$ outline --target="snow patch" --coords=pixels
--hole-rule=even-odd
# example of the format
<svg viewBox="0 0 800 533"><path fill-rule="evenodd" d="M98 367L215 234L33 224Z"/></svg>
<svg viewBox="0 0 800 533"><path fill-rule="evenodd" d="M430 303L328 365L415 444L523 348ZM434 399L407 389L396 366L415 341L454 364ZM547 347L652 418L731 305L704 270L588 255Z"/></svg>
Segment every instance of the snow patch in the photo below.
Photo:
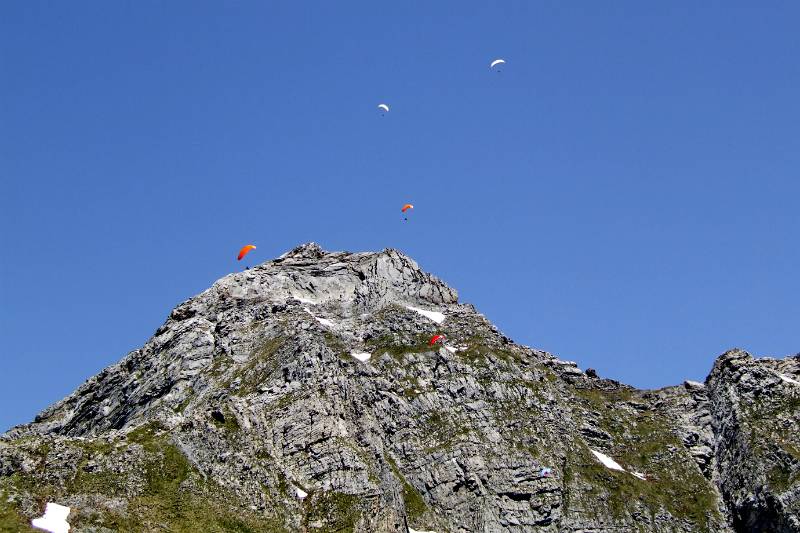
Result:
<svg viewBox="0 0 800 533"><path fill-rule="evenodd" d="M590 450L601 463L605 466L610 469L629 473L634 476L642 480L646 480L645 474L639 472L631 471L626 470L613 459L606 455L600 452L590 449Z"/></svg>
<svg viewBox="0 0 800 533"><path fill-rule="evenodd" d="M468 347L467 345L454 345L456 346L444 345L445 349L454 354L459 351L465 351L469 348Z"/></svg>
<svg viewBox="0 0 800 533"><path fill-rule="evenodd" d="M428 318L438 324L443 323L445 319L445 315L443 313L434 311L429 311L418 308L411 306L406 306L407 309L414 311Z"/></svg>
<svg viewBox="0 0 800 533"><path fill-rule="evenodd" d="M330 320L318 317L314 315L311 311L311 310L306 307L303 309L309 314L316 320L323 325L330 328L334 328L335 326L334 322L330 321Z"/></svg>
<svg viewBox="0 0 800 533"><path fill-rule="evenodd" d="M365 362L370 359L371 355L370 353L364 352L359 352L352 351L351 356L362 362Z"/></svg>
<svg viewBox="0 0 800 533"><path fill-rule="evenodd" d="M800 385L800 382L782 374L778 374L781 379L786 382L791 384Z"/></svg>
<svg viewBox="0 0 800 533"><path fill-rule="evenodd" d="M54 533L68 533L71 527L66 520L71 511L70 507L64 506L50 502L46 504L45 514L39 518L33 519L31 523L33 527Z"/></svg>
<svg viewBox="0 0 800 533"><path fill-rule="evenodd" d="M428 531L416 530L412 528L409 525L408 530L408 532L411 533L437 533L434 531Z"/></svg>
<svg viewBox="0 0 800 533"><path fill-rule="evenodd" d="M330 320L318 317L313 317L320 323L325 326L330 328L334 328L335 326L334 322L330 321Z"/></svg>
<svg viewBox="0 0 800 533"><path fill-rule="evenodd" d="M318 303L313 300L297 296L293 296L294 299L304 304L309 304L314 305Z"/></svg>
<svg viewBox="0 0 800 533"><path fill-rule="evenodd" d="M610 469L625 472L625 469L622 467L614 460L608 456L600 452L590 449L590 450L603 465Z"/></svg>
<svg viewBox="0 0 800 533"><path fill-rule="evenodd" d="M297 498L302 499L306 498L308 495L307 493L300 488L295 486Z"/></svg>

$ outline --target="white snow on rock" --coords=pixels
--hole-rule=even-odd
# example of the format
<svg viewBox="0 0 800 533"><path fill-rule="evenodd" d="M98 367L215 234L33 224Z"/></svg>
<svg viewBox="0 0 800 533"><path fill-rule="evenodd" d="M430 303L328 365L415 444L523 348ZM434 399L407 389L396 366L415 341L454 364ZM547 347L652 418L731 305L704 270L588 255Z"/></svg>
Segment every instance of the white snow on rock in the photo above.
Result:
<svg viewBox="0 0 800 533"><path fill-rule="evenodd" d="M627 471L612 458L600 452L590 449L590 450L601 463L605 466L610 469L629 473L634 476L642 480L646 480L646 476L642 473L633 471Z"/></svg>
<svg viewBox="0 0 800 533"><path fill-rule="evenodd" d="M590 450L603 465L610 469L625 472L625 469L622 467L614 460L608 456L600 452L590 449Z"/></svg>
<svg viewBox="0 0 800 533"><path fill-rule="evenodd" d="M444 345L445 349L454 354L459 351L464 351L468 349L468 345L454 345L456 346Z"/></svg>
<svg viewBox="0 0 800 533"><path fill-rule="evenodd" d="M370 353L364 352L358 352L352 351L350 355L360 361L365 362L370 359L371 355Z"/></svg>
<svg viewBox="0 0 800 533"><path fill-rule="evenodd" d="M321 324L331 328L335 327L335 323L330 320L318 317L313 317Z"/></svg>
<svg viewBox="0 0 800 533"><path fill-rule="evenodd" d="M334 328L335 326L334 322L330 321L330 320L318 317L314 315L307 307L303 309L309 314L316 320L323 325L330 328Z"/></svg>
<svg viewBox="0 0 800 533"><path fill-rule="evenodd" d="M304 304L309 304L314 305L317 303L313 300L297 296L293 296L294 299Z"/></svg>
<svg viewBox="0 0 800 533"><path fill-rule="evenodd" d="M306 498L308 495L307 493L300 488L295 486L297 498L302 499Z"/></svg>
<svg viewBox="0 0 800 533"><path fill-rule="evenodd" d="M783 381L793 384L798 385L800 385L800 382L780 373L779 376Z"/></svg>
<svg viewBox="0 0 800 533"><path fill-rule="evenodd" d="M428 531L416 530L412 528L409 525L408 530L408 532L411 533L437 533L434 531Z"/></svg>
<svg viewBox="0 0 800 533"><path fill-rule="evenodd" d="M406 306L407 309L414 311L428 318L438 324L443 323L445 319L445 315L443 313L434 311L429 311L418 308L411 306Z"/></svg>
<svg viewBox="0 0 800 533"><path fill-rule="evenodd" d="M33 519L31 523L33 527L54 533L68 533L71 527L66 520L71 510L70 507L64 506L54 503L46 503L45 514L39 518Z"/></svg>

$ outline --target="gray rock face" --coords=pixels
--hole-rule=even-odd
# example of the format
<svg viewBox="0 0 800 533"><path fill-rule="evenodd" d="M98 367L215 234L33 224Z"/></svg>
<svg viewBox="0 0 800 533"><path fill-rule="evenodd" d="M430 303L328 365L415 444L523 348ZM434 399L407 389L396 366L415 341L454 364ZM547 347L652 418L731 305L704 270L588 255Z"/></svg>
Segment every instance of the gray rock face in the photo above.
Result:
<svg viewBox="0 0 800 533"><path fill-rule="evenodd" d="M800 532L800 382L800 356L777 360L767 358L756 360L744 351L732 350L718 358L707 381L712 409L712 426L715 434L720 437L715 440L714 453L718 467L721 491L728 502L734 527L742 531Z"/></svg>
<svg viewBox="0 0 800 533"><path fill-rule="evenodd" d="M252 269L224 277L206 291L179 305L145 345L81 385L73 394L42 412L33 423L14 428L0 438L0 525L18 531L51 500L71 506L73 531L308 531L407 532L409 528L439 532L612 531L798 531L798 391L798 359L755 361L743 352L730 352L719 359L705 385L691 382L657 391L642 391L581 371L577 365L510 341L470 305L458 303L457 293L400 252L329 253L310 243ZM615 459L625 471L607 468L597 457ZM433 334L446 334L445 345L429 346Z"/></svg>

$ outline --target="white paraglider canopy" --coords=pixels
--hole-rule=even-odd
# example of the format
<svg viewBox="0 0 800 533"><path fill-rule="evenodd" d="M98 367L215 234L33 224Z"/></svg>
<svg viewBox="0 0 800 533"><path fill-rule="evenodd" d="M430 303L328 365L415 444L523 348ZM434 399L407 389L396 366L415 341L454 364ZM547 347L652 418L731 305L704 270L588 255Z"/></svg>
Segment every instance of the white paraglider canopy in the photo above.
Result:
<svg viewBox="0 0 800 533"><path fill-rule="evenodd" d="M389 107L387 104L383 103L382 103L377 106L380 109L384 110L385 112L389 112Z"/></svg>
<svg viewBox="0 0 800 533"><path fill-rule="evenodd" d="M506 63L504 59L496 59L492 61L490 65L490 68L494 68L497 65Z"/></svg>

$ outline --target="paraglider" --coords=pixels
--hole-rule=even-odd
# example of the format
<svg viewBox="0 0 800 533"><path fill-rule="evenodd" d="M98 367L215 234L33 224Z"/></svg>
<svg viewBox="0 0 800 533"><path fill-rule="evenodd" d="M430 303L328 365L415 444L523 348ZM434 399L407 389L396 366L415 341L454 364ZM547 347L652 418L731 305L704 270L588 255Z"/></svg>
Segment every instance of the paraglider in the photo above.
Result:
<svg viewBox="0 0 800 533"><path fill-rule="evenodd" d="M237 259L239 261L241 261L245 255L246 255L252 250L256 249L256 245L247 244L249 245L244 246L239 252Z"/></svg>
<svg viewBox="0 0 800 533"><path fill-rule="evenodd" d="M429 346L432 346L438 343L443 344L444 340L445 340L445 336L440 334L437 334L432 337L429 342Z"/></svg>
<svg viewBox="0 0 800 533"><path fill-rule="evenodd" d="M505 64L506 63L504 59L498 59L500 58L493 60L490 65L490 69L494 69L497 65ZM500 70L498 69L497 69L498 71Z"/></svg>
<svg viewBox="0 0 800 533"><path fill-rule="evenodd" d="M414 206L411 204L406 204L401 208L401 212L403 213L405 213L409 210L413 210ZM407 216L403 219L407 221L408 220Z"/></svg>
<svg viewBox="0 0 800 533"><path fill-rule="evenodd" d="M391 110L390 109L388 105L384 103L382 103L376 106L384 112L387 113ZM385 116L383 112L381 116Z"/></svg>

